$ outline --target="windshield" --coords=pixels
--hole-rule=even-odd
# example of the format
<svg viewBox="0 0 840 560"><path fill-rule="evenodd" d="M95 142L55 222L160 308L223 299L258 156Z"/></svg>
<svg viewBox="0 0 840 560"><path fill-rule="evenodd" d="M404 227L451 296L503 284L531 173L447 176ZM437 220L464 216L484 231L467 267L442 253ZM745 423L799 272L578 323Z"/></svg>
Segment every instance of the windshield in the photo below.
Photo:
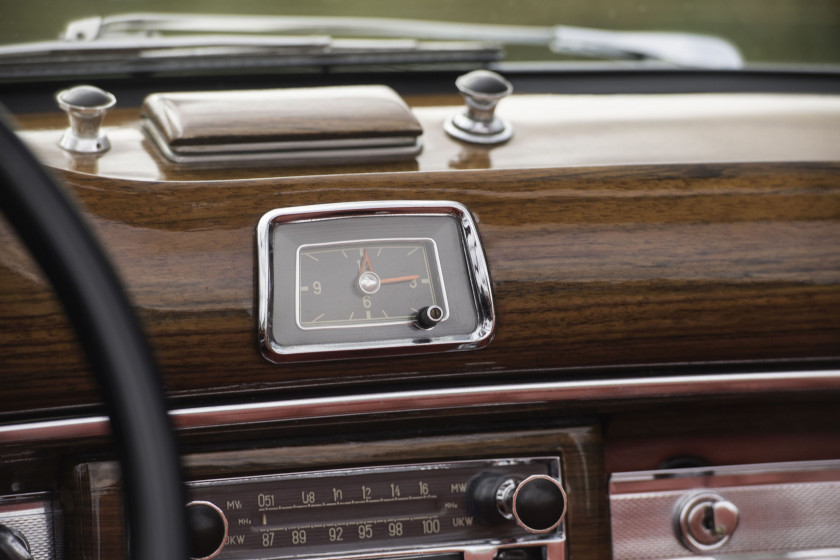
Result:
<svg viewBox="0 0 840 560"><path fill-rule="evenodd" d="M663 31L696 33L720 37L735 45L747 63L820 64L840 64L840 0L518 0L491 0L483 2L461 2L450 0L426 0L422 2L410 2L406 0L365 0L349 2L338 0L309 0L305 2L240 0L234 3L218 1L192 2L113 0L58 2L51 0L31 0L27 2L4 0L3 18L0 22L0 42L5 45L24 42L56 40L70 21L88 17L130 13L182 13L200 9L201 13L258 15L311 16L355 16L416 19L456 22L545 26L559 25L598 28L619 31ZM565 60L582 57L526 45L505 45L505 60Z"/></svg>

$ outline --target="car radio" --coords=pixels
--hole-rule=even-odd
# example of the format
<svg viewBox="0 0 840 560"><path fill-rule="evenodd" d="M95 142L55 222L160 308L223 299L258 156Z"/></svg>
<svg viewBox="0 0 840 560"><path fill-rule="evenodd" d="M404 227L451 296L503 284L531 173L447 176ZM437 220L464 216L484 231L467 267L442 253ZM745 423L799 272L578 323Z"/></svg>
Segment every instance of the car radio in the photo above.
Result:
<svg viewBox="0 0 840 560"><path fill-rule="evenodd" d="M366 557L461 557L468 559L514 558L560 560L566 557L563 521L566 511L566 496L561 484L560 460L553 457L459 461L371 467L189 482L189 518L194 531L193 558L227 560L308 557L331 558Z"/></svg>

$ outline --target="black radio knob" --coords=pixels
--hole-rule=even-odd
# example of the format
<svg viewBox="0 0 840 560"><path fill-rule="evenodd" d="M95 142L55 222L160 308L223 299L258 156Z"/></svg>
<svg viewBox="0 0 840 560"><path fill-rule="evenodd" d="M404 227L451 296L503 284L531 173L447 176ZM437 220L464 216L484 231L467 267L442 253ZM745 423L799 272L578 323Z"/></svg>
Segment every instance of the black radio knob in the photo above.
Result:
<svg viewBox="0 0 840 560"><path fill-rule="evenodd" d="M530 533L546 533L555 529L564 519L566 512L566 495L560 483L555 479L546 475L534 475L523 479L516 477L486 474L477 477L469 484L467 504L468 509L483 525L495 525L507 520L513 520L521 527Z"/></svg>
<svg viewBox="0 0 840 560"><path fill-rule="evenodd" d="M197 560L209 560L218 555L226 544L228 532L228 522L222 510L212 503L204 501L195 501L187 504L187 520L191 534L188 541L190 558Z"/></svg>
<svg viewBox="0 0 840 560"><path fill-rule="evenodd" d="M0 525L0 560L32 560L32 557L29 543L23 534L16 530L4 525Z"/></svg>
<svg viewBox="0 0 840 560"><path fill-rule="evenodd" d="M566 512L566 494L558 481L548 476L542 475L534 475L519 483L513 493L511 499L511 510L513 517L520 526L531 533L545 533L553 530L562 522Z"/></svg>

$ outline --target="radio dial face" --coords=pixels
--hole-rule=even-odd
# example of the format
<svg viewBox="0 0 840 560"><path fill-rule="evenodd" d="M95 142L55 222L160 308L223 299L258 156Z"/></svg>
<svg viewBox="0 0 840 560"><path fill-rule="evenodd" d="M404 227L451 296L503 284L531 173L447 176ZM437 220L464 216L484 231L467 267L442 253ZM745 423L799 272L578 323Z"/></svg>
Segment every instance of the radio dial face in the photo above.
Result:
<svg viewBox="0 0 840 560"><path fill-rule="evenodd" d="M486 512L496 507L496 491L480 492L477 485L488 480L551 480L559 488L559 460L555 458L528 458L364 468L190 483L190 499L215 503L224 513L230 528L225 545L218 555L219 560L231 559L288 558L303 555L333 556L338 557L373 551L397 551L409 555L412 551L443 547L449 550L467 546L493 546L499 542L541 544L541 539L555 541L563 536L560 516L536 536L532 529Z"/></svg>

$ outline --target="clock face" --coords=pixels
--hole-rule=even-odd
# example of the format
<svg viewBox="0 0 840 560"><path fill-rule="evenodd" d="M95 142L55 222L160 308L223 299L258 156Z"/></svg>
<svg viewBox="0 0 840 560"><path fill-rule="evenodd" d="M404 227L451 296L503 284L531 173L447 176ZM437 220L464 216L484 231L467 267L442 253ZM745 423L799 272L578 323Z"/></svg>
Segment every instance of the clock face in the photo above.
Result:
<svg viewBox="0 0 840 560"><path fill-rule="evenodd" d="M436 305L442 312L442 322L447 317L446 296L435 242L431 239L373 239L325 244L302 245L297 251L297 289L298 293L297 322L301 329L355 327L372 325L417 323L424 310Z"/></svg>

